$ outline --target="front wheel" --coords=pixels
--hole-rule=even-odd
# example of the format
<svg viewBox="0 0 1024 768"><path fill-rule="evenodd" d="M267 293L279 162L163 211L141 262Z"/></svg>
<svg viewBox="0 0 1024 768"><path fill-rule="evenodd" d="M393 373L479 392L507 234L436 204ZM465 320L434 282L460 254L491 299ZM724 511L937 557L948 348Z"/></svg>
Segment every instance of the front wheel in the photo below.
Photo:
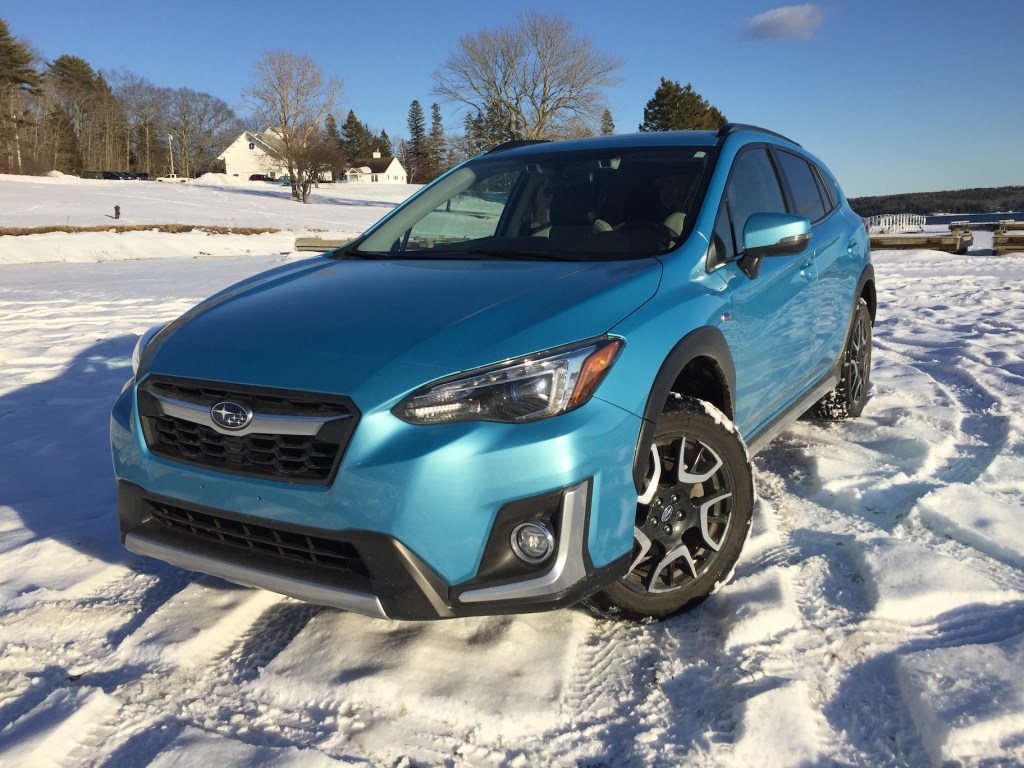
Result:
<svg viewBox="0 0 1024 768"><path fill-rule="evenodd" d="M726 417L712 405L697 399L672 397L658 421L643 489L638 497L632 560L628 573L591 598L591 603L600 613L634 619L667 617L702 599L730 579L750 529L754 496L751 465L742 438Z"/></svg>

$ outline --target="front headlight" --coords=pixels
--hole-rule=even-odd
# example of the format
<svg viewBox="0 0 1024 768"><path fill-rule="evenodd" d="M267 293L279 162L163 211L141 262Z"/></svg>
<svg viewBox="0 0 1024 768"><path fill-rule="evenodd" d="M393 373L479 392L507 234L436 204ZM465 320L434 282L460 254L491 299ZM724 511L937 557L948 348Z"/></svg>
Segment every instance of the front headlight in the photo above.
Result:
<svg viewBox="0 0 1024 768"><path fill-rule="evenodd" d="M521 358L431 384L415 392L392 410L395 415L412 424L437 424L464 421L489 421L515 423L539 420L575 409L588 401L614 363L624 344L621 338L603 337L597 339Z"/></svg>
<svg viewBox="0 0 1024 768"><path fill-rule="evenodd" d="M150 328L140 336L134 348L131 361L132 365L133 376L137 376L139 369L142 355L146 347L152 340L165 326L164 323Z"/></svg>

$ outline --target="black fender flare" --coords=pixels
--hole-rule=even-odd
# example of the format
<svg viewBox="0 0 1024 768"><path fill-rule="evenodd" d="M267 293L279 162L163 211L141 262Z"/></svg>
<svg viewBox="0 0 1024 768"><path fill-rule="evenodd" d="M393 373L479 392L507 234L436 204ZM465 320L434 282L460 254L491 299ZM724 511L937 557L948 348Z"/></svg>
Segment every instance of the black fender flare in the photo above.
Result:
<svg viewBox="0 0 1024 768"><path fill-rule="evenodd" d="M853 299L851 310L851 319L855 312L860 298L865 298L867 304L870 312L872 323L875 321L877 308L877 301L874 270L872 264L867 264L861 274Z"/></svg>
<svg viewBox="0 0 1024 768"><path fill-rule="evenodd" d="M702 326L690 332L679 341L668 354L655 377L644 411L633 466L633 480L638 493L642 490L648 455L653 441L658 420L681 372L692 361L699 358L707 358L715 364L724 383L722 410L732 419L734 412L734 396L736 385L735 367L727 341L719 328L712 326Z"/></svg>

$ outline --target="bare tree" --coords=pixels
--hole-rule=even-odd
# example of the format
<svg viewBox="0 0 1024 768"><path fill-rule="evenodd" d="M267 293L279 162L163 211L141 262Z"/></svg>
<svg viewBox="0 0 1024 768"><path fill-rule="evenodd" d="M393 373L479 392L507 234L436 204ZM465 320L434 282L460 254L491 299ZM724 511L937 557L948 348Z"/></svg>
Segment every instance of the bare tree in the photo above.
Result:
<svg viewBox="0 0 1024 768"><path fill-rule="evenodd" d="M312 187L317 185L319 181L330 176L334 168L340 167L344 162L343 156L336 142L331 139L326 130L314 131L310 140L304 144L297 159L296 165L303 169L299 178L293 180L293 184L298 184L302 201L307 203Z"/></svg>
<svg viewBox="0 0 1024 768"><path fill-rule="evenodd" d="M208 170L221 149L243 129L242 124L228 105L222 100L209 94L182 88L174 91L171 97L168 130L178 141L179 168L182 175L189 176Z"/></svg>
<svg viewBox="0 0 1024 768"><path fill-rule="evenodd" d="M128 141L128 152L132 162L130 169L140 171L151 177L156 175L155 162L166 154L161 150L166 148L167 110L172 98L170 89L158 87L146 79L124 68L109 75L116 97L120 103L131 128Z"/></svg>
<svg viewBox="0 0 1024 768"><path fill-rule="evenodd" d="M555 138L579 132L579 122L596 123L604 107L603 89L618 81L613 75L622 65L622 60L597 50L588 37L577 33L574 23L559 15L547 16L537 12L529 12L520 16L517 24L461 36L458 49L448 56L441 69L434 73L435 93L447 100L463 104L479 115L489 115L505 138Z"/></svg>
<svg viewBox="0 0 1024 768"><path fill-rule="evenodd" d="M317 142L327 117L332 111L342 87L341 81L335 78L326 78L320 68L307 56L279 50L264 52L254 67L256 82L243 92L243 96L262 123L279 134L284 160L292 180L292 196L299 201L308 202L309 186L303 182L310 176L307 158L313 155L306 148Z"/></svg>

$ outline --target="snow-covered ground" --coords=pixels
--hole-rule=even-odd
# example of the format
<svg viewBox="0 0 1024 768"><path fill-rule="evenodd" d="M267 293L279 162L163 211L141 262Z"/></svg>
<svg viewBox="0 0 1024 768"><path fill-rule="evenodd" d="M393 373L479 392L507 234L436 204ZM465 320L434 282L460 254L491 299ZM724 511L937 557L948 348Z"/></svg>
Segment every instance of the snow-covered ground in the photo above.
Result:
<svg viewBox="0 0 1024 768"><path fill-rule="evenodd" d="M123 223L173 222L283 228L272 235L174 235L151 232L0 236L0 765L22 766L372 765L377 766L877 766L1024 766L1024 255L992 256L985 232L965 257L929 251L876 251L879 296L872 397L862 419L833 426L801 421L758 456L756 529L731 584L694 611L668 621L637 626L598 619L582 610L423 624L378 621L231 585L129 554L119 546L106 431L109 409L128 373L130 353L138 333L241 277L291 258L294 237L316 230L329 237L358 232L413 189L338 185L316 192L309 206L291 203L284 189L249 183L173 185L0 177L0 227L107 224L119 204Z"/></svg>

